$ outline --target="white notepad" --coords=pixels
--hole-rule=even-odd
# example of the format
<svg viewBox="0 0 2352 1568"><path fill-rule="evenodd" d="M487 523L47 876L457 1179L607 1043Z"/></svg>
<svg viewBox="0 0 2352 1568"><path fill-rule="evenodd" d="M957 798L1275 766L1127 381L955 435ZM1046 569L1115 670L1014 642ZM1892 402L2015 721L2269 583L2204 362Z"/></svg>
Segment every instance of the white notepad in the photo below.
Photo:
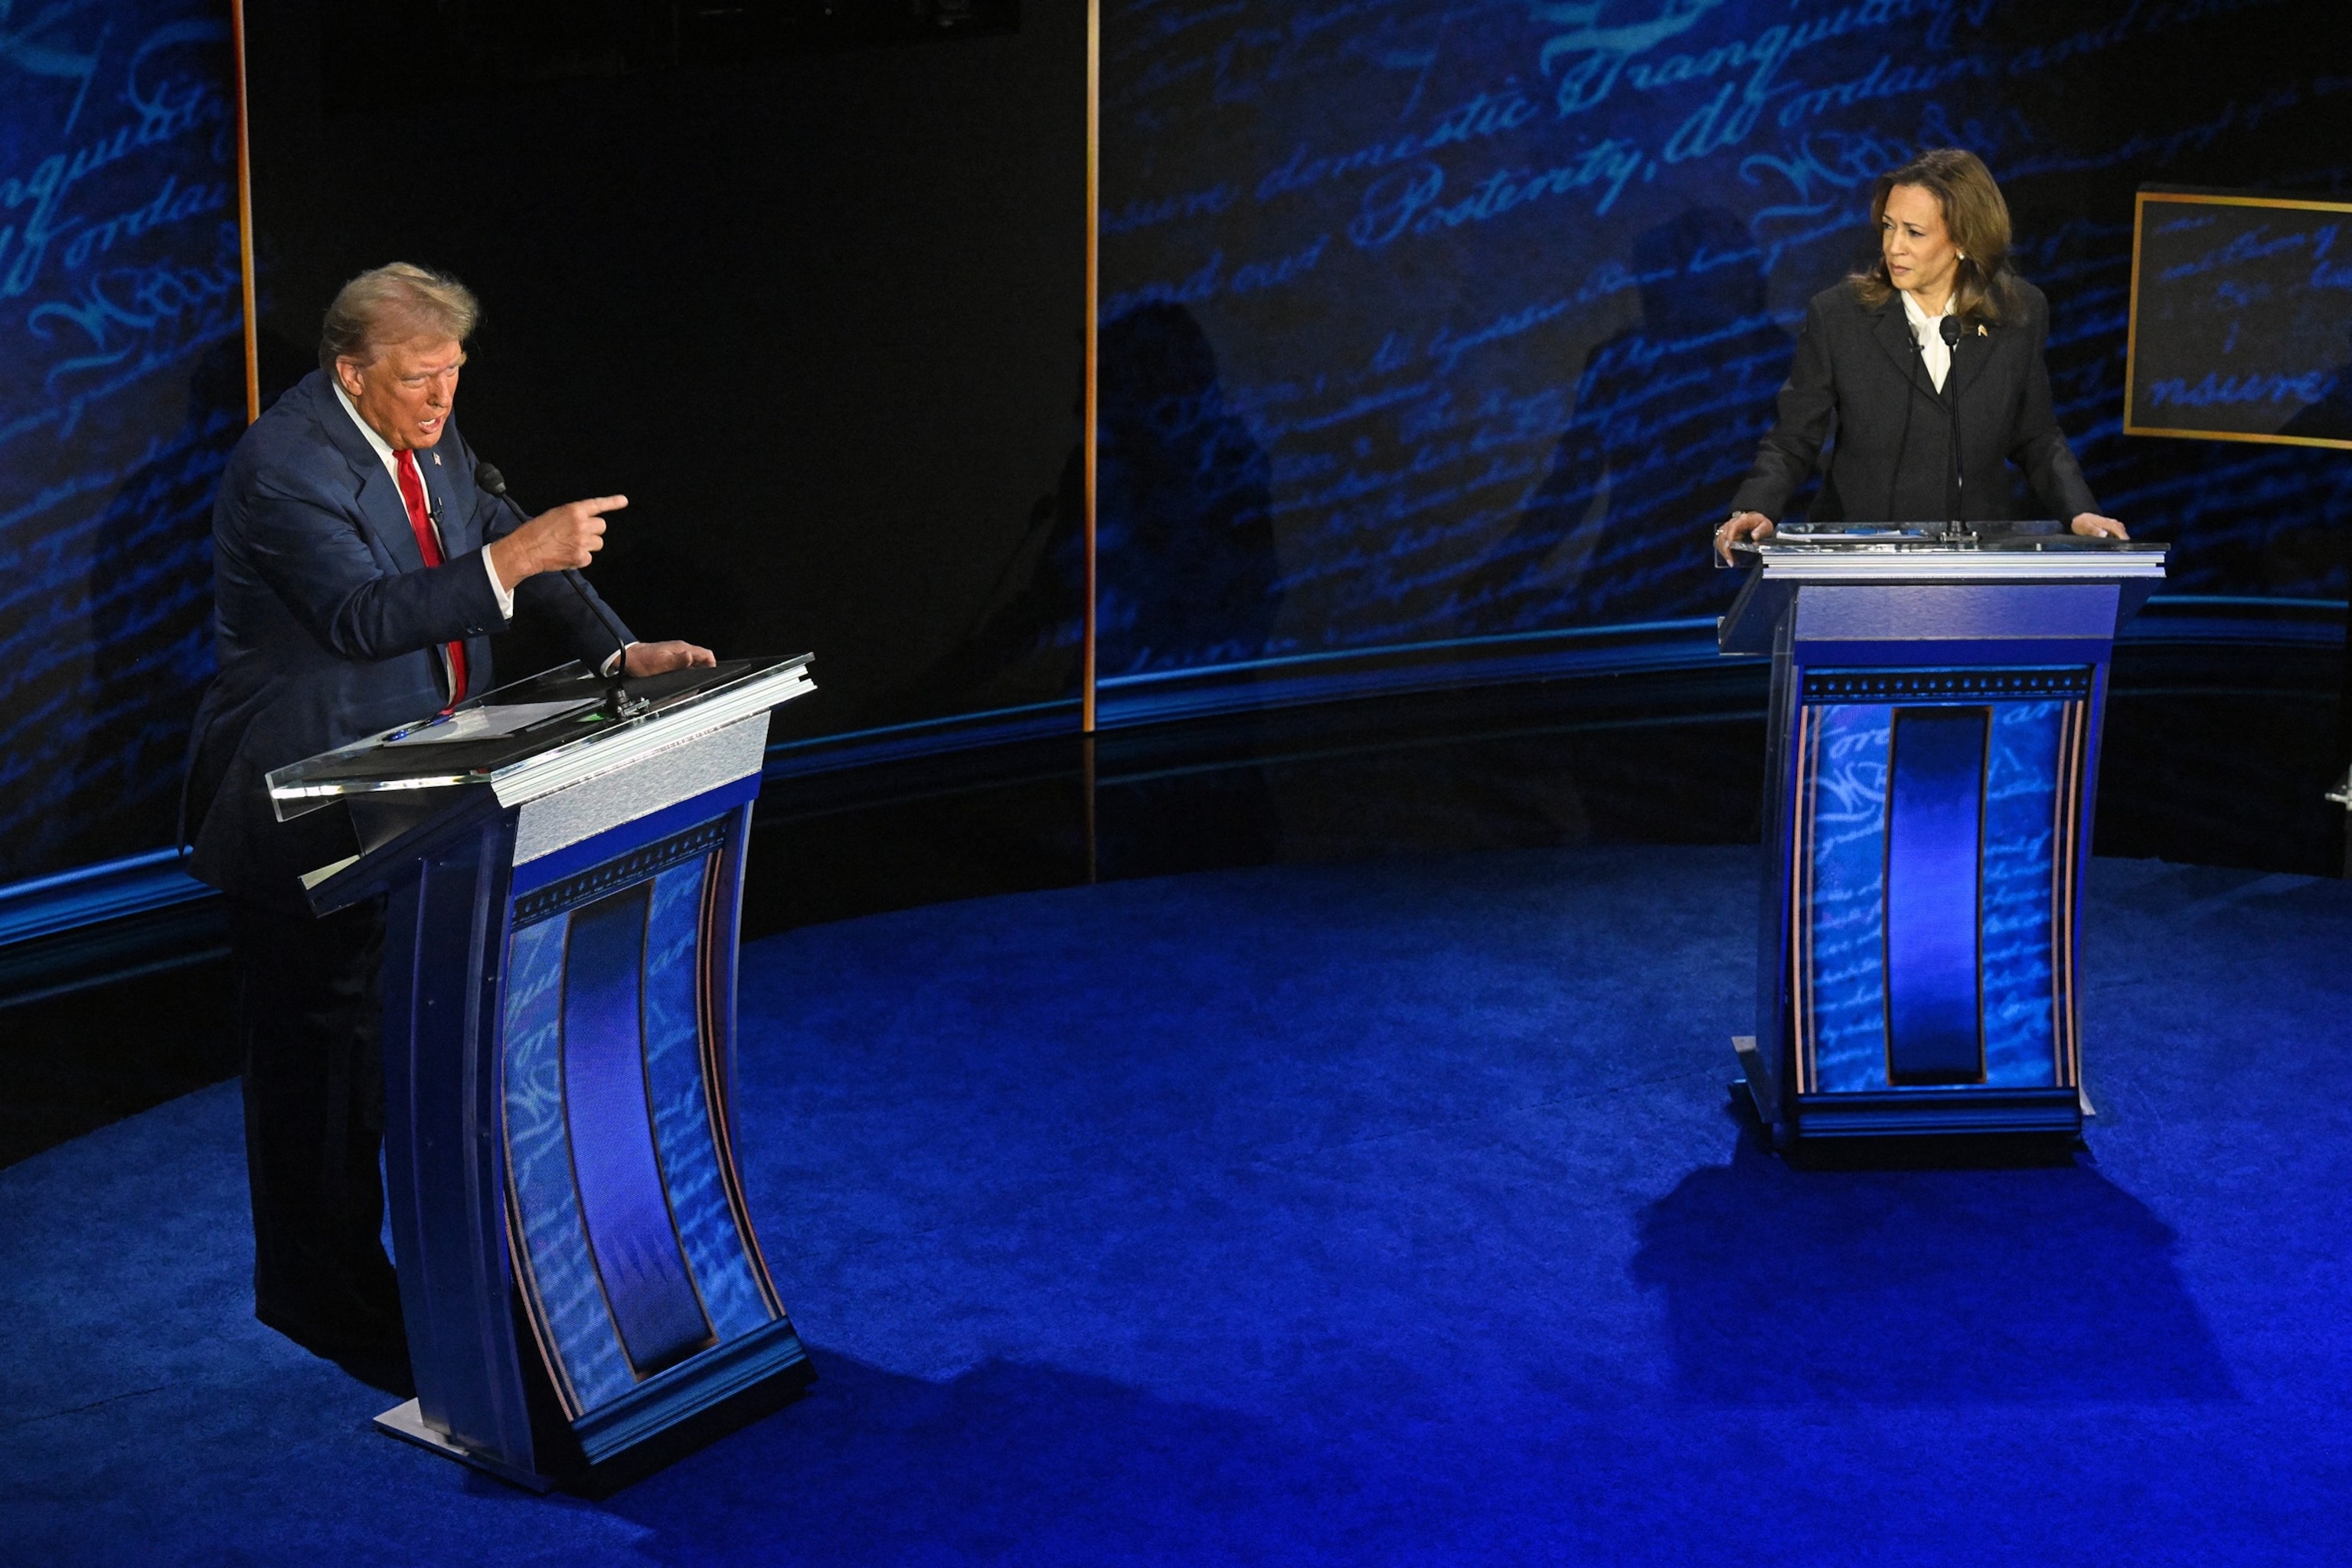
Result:
<svg viewBox="0 0 2352 1568"><path fill-rule="evenodd" d="M384 742L389 747L445 743L503 737L555 716L593 706L593 700L495 705L460 710L436 719Z"/></svg>

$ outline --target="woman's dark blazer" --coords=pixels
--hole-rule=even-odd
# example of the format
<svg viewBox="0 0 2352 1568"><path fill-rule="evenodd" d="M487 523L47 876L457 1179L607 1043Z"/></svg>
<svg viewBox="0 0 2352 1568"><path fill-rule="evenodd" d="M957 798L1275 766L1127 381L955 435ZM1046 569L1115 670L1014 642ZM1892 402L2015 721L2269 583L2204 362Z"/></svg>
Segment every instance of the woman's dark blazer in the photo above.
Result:
<svg viewBox="0 0 2352 1568"><path fill-rule="evenodd" d="M1971 521L2011 521L2016 515L2007 463L2015 462L2029 482L2039 516L2066 519L2099 510L2054 418L2044 354L2048 303L2038 289L2013 279L2011 300L2000 323L1966 323L1939 396L1910 331L1899 294L1873 308L1846 280L1811 300L1790 376L1777 396L1778 416L1731 507L1779 521L1834 431L1826 479L1811 515L1820 521L1951 521L1950 440L1955 411L1962 458L1959 518Z"/></svg>

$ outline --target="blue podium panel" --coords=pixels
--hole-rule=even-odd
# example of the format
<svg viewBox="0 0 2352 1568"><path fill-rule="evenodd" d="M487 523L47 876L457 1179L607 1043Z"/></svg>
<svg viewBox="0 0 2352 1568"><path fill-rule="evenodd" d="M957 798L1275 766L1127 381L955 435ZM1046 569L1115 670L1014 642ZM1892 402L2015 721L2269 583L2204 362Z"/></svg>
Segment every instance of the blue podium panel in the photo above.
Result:
<svg viewBox="0 0 2352 1568"><path fill-rule="evenodd" d="M2087 837L2099 712L2115 628L2163 575L2163 550L2060 538L1979 540L1868 531L1782 540L1739 552L1755 570L1720 631L1725 650L1774 657L1756 1036L1739 1052L1751 1098L1779 1139L1959 1131L2075 1132L2081 1125L2074 911Z"/></svg>
<svg viewBox="0 0 2352 1568"><path fill-rule="evenodd" d="M800 1348L758 1253L729 1150L725 1006L733 986L719 956L732 952L732 902L722 895L748 820L748 808L730 805L717 816L535 889L515 900L501 1047L516 1279L550 1382L592 1461L599 1456L595 1417L635 1397L658 1405L665 1373L688 1385L704 1352L760 1342L761 1362L797 1359Z"/></svg>
<svg viewBox="0 0 2352 1568"><path fill-rule="evenodd" d="M1888 789L1885 896L1888 1075L1895 1084L1970 1083L1985 1080L1979 982L1984 777L1990 711L1984 709L1903 708L1894 710Z"/></svg>
<svg viewBox="0 0 2352 1568"><path fill-rule="evenodd" d="M2071 953L2061 941L2073 882L2063 873L2084 759L2078 745L2093 671L2067 670L1973 671L1956 693L1951 671L1807 671L1801 710L1797 819L1803 847L1791 911L1802 939L1792 950L1802 1093L1860 1093L1932 1084L2062 1089L2074 1085L2071 1042L2059 1021L2071 1002ZM1901 696L1902 701L1845 701L1853 695ZM1992 700L2004 678L2021 691Z"/></svg>

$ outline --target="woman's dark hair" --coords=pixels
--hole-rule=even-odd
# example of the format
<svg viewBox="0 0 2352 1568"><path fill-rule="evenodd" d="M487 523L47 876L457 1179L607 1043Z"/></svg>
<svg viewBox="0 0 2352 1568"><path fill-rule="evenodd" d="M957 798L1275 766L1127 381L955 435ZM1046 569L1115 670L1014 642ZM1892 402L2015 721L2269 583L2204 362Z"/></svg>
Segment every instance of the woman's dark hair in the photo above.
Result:
<svg viewBox="0 0 2352 1568"><path fill-rule="evenodd" d="M1951 313L1965 320L1999 321L2011 302L2011 218L2004 198L1986 166L1973 153L1947 147L1926 152L1876 180L1870 210L1874 235L1883 235L1886 204L1893 190L1901 185L1924 189L1937 198L1949 237L1962 256L1955 273ZM1882 250L1867 268L1852 276L1851 281L1864 304L1883 305L1895 292Z"/></svg>

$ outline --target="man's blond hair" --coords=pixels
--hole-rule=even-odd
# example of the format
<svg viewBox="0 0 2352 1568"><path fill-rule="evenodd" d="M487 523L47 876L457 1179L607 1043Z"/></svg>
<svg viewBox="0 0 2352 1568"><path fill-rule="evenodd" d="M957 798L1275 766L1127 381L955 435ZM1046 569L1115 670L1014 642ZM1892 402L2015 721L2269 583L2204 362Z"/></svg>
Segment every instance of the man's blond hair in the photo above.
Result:
<svg viewBox="0 0 2352 1568"><path fill-rule="evenodd" d="M360 273L342 286L324 316L319 349L320 365L331 371L338 359L348 358L361 364L371 363L383 346L427 335L464 343L478 324L481 313L477 297L456 278L401 261Z"/></svg>

